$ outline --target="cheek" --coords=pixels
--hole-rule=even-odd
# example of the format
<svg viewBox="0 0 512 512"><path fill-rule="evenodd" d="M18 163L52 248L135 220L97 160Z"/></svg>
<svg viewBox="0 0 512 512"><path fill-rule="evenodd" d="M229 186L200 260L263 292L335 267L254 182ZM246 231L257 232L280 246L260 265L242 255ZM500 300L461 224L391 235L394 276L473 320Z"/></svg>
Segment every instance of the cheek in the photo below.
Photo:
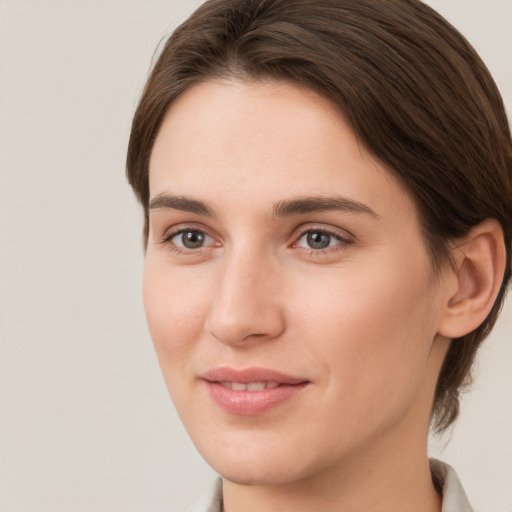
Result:
<svg viewBox="0 0 512 512"><path fill-rule="evenodd" d="M160 265L147 258L144 269L143 290L144 305L149 328L158 358L167 380L169 369L183 368L187 361L189 355L194 349L203 329L205 319L211 299L207 292L207 288L203 279L192 278L187 272L171 272L165 264ZM202 288L197 289L200 283Z"/></svg>
<svg viewBox="0 0 512 512"><path fill-rule="evenodd" d="M309 339L309 348L317 354L323 367L321 373L329 376L339 395L341 385L344 398L347 393L354 393L354 399L367 403L377 403L382 391L408 389L418 378L427 362L430 345L435 334L435 318L431 304L433 298L426 285L428 278L427 266L419 265L410 272L404 273L401 265L394 266L388 263L385 268L357 273L352 266L349 273L338 270L331 275L327 274L321 279L304 279L291 295L298 298L294 309L299 313L296 317L297 335ZM361 394L367 395L362 401Z"/></svg>

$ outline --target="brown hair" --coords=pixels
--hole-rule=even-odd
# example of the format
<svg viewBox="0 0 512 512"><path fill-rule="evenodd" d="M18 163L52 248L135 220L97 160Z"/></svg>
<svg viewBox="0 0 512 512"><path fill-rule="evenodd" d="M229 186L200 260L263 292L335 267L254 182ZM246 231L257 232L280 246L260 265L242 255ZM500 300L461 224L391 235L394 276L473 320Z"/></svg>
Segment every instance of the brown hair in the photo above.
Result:
<svg viewBox="0 0 512 512"><path fill-rule="evenodd" d="M473 227L488 218L498 219L502 227L507 251L507 262L501 290L492 310L483 324L473 332L452 342L439 377L433 407L434 428L439 431L446 429L459 414L459 392L469 381L471 367L477 348L495 324L511 274L512 202L512 142L503 103L497 88L484 64L465 38L437 13L418 0L208 0L168 38L150 75L134 117L127 158L127 176L144 209L145 217L144 239L147 244L149 191L148 168L153 144L166 111L178 95L195 84L216 77L231 77L243 80L276 79L302 84L330 100L341 112L363 144L398 177L414 198L419 212L425 238L435 269L449 258L449 242L465 235Z"/></svg>

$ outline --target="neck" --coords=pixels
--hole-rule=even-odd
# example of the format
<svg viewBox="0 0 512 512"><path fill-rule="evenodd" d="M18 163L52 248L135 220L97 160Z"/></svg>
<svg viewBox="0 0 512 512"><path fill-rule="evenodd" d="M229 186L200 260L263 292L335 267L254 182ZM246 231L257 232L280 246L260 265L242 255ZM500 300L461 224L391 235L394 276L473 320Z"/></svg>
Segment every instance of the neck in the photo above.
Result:
<svg viewBox="0 0 512 512"><path fill-rule="evenodd" d="M407 512L411 510L418 512L439 512L441 508L441 499L435 490L430 472L425 446L423 450L401 450L392 457L371 457L371 461L359 454L356 460L346 462L343 467L330 468L307 479L287 484L246 486L224 480L224 512L254 512L264 510L270 512L284 512L288 511L301 512L333 512L337 511L350 512L370 511L375 512Z"/></svg>

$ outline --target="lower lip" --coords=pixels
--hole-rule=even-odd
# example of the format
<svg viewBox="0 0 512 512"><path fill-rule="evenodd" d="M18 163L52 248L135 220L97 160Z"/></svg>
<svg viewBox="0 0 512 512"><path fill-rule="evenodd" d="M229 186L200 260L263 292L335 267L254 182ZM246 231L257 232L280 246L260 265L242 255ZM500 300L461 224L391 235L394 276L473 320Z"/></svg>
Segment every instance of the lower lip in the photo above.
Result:
<svg viewBox="0 0 512 512"><path fill-rule="evenodd" d="M262 414L279 405L291 399L307 386L307 382L293 385L282 384L277 387L258 391L240 391L231 389L214 382L206 381L208 392L215 403L228 413L243 416L253 416Z"/></svg>

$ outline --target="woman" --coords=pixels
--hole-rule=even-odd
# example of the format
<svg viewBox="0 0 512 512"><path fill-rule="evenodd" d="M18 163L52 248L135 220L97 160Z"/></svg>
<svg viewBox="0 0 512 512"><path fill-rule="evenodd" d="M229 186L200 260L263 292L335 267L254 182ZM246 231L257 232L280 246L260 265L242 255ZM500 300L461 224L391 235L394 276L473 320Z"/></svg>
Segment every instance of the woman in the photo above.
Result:
<svg viewBox="0 0 512 512"><path fill-rule="evenodd" d="M145 251L144 298L148 323L169 392L190 435L202 455L223 479L195 509L226 512L259 510L330 511L463 511L472 510L452 468L427 458L428 428L443 431L457 418L460 390L467 382L476 351L497 318L511 274L512 202L512 143L502 100L485 66L464 38L435 12L417 0L211 0L202 5L167 41L148 81L133 121L127 164L128 177L145 211Z"/></svg>

